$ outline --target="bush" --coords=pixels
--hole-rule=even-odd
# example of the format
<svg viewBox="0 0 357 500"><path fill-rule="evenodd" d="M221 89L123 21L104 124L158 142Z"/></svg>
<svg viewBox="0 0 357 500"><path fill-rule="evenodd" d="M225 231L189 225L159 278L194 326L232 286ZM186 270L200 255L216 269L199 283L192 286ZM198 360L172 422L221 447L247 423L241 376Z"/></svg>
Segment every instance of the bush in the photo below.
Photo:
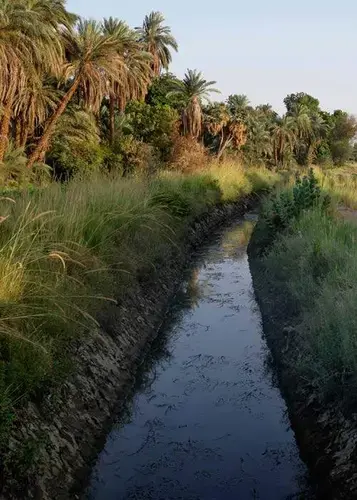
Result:
<svg viewBox="0 0 357 500"><path fill-rule="evenodd" d="M172 137L177 127L179 116L176 110L167 105L150 105L143 102L132 101L127 105L126 114L129 123L132 129L134 138L139 141L145 143L150 144L158 157L159 161L167 161L170 156L172 147Z"/></svg>
<svg viewBox="0 0 357 500"><path fill-rule="evenodd" d="M220 202L221 200L221 192L218 182L209 175L195 175L189 176L171 175L167 173L162 175L152 183L153 191L153 196L149 203L153 206L158 206L167 209L174 217L186 217L193 213L196 217L208 208Z"/></svg>
<svg viewBox="0 0 357 500"><path fill-rule="evenodd" d="M105 156L105 149L98 144L87 143L83 142L78 144L72 148L70 144L62 143L56 141L52 147L46 159L46 160L53 170L54 177L59 180L68 180L76 175L82 175L91 174L100 170L104 162Z"/></svg>
<svg viewBox="0 0 357 500"><path fill-rule="evenodd" d="M98 171L102 165L105 155L105 149L101 148L99 133L95 118L93 115L82 110L76 106L72 105L61 117L58 122L55 131L49 150L46 156L46 163L52 167L55 178L62 180L67 180L78 174L84 175Z"/></svg>
<svg viewBox="0 0 357 500"><path fill-rule="evenodd" d="M268 246L268 241L272 242L278 232L282 231L288 227L294 219L299 217L305 210L319 206L324 210L330 202L328 196L322 193L317 180L312 169L310 169L309 174L301 179L298 177L292 189L285 189L268 199L263 207L262 214L262 223L264 227L261 232L265 235L265 246Z"/></svg>
<svg viewBox="0 0 357 500"><path fill-rule="evenodd" d="M112 158L120 159L121 167L121 171L124 176L134 174L145 175L152 174L157 169L159 169L160 164L155 154L154 147L136 139L131 135L123 135L117 138L112 148ZM119 161L117 165L119 167Z"/></svg>
<svg viewBox="0 0 357 500"><path fill-rule="evenodd" d="M188 173L198 171L202 169L207 165L208 157L204 146L191 137L187 137L176 134L173 140L173 145L169 162L169 168L179 171L183 173Z"/></svg>

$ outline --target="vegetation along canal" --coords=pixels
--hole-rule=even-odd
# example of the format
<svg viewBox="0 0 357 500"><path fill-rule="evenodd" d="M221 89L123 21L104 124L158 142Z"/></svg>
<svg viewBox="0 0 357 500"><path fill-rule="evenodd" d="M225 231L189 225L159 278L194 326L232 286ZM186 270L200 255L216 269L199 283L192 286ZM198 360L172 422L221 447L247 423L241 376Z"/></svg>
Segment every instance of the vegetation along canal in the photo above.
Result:
<svg viewBox="0 0 357 500"><path fill-rule="evenodd" d="M239 220L230 228L225 230L201 251L191 268L137 382L136 390L128 402L127 411L112 431L94 469L86 498L98 500L139 499L272 499L313 498L308 489L307 471L302 461L288 420L285 403L276 385L268 351L262 335L261 316L254 298L245 241L249 232L249 220Z"/></svg>

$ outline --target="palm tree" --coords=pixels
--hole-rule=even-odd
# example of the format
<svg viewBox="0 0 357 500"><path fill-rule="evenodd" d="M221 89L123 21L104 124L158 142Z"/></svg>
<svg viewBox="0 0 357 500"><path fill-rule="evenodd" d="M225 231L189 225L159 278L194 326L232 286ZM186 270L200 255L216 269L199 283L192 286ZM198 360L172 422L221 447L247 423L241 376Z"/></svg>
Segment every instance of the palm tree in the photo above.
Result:
<svg viewBox="0 0 357 500"><path fill-rule="evenodd" d="M273 151L271 135L267 121L262 120L260 115L261 111L257 110L250 120L248 128L248 138L245 153L246 158L253 164L259 162L263 162L272 155Z"/></svg>
<svg viewBox="0 0 357 500"><path fill-rule="evenodd" d="M222 157L225 151L228 147L233 146L235 150L239 150L245 143L247 139L247 127L243 120L233 114L232 113L230 108L225 103L215 103L205 108L204 121L205 129L213 136L219 138L216 150L218 160Z"/></svg>
<svg viewBox="0 0 357 500"><path fill-rule="evenodd" d="M104 35L102 24L92 20L80 20L75 29L63 29L63 39L68 61L64 66L64 77L69 84L69 88L60 101L52 115L47 119L44 128L43 134L31 153L28 163L30 169L43 153L47 149L58 120L62 115L79 88L84 104L93 111L99 110L103 97L108 93L108 81L117 79L123 61L117 50L117 41L115 37Z"/></svg>
<svg viewBox="0 0 357 500"><path fill-rule="evenodd" d="M174 89L168 94L181 96L185 103L185 107L182 113L182 118L184 134L192 137L198 139L202 132L202 100L207 99L210 93L214 92L219 93L219 91L212 86L217 83L214 81L208 81L203 78L202 73L196 70L192 70L188 69L183 80L173 81L172 85Z"/></svg>
<svg viewBox="0 0 357 500"><path fill-rule="evenodd" d="M293 152L296 141L296 137L294 127L294 119L289 116L285 116L273 125L272 132L272 143L274 159L276 166L284 166L291 156Z"/></svg>
<svg viewBox="0 0 357 500"><path fill-rule="evenodd" d="M55 73L59 71L62 54L62 46L57 26L59 18L61 23L65 23L64 2L60 0L51 0L46 4L45 0L0 0L0 62L1 74L0 102L2 109L2 117L0 125L0 161L2 161L9 141L10 127L15 98L26 86L29 78L35 78L38 73ZM53 12L43 7L53 5Z"/></svg>
<svg viewBox="0 0 357 500"><path fill-rule="evenodd" d="M227 100L227 104L228 108L229 109L231 114L237 117L245 118L247 114L249 107L250 102L247 96L242 94L243 95L239 95L235 94L236 95L230 95Z"/></svg>
<svg viewBox="0 0 357 500"><path fill-rule="evenodd" d="M55 79L41 74L33 74L28 77L26 86L18 93L14 101L13 113L13 136L16 147L20 147L25 148L29 138L33 137L36 131L46 120L48 116L56 107L63 93L57 87Z"/></svg>
<svg viewBox="0 0 357 500"><path fill-rule="evenodd" d="M38 15L40 19L43 23L51 25L54 29L58 29L58 26L64 26L67 28L73 27L78 19L78 15L68 12L66 9L66 0L23 0L25 4L27 9L31 8L30 9Z"/></svg>
<svg viewBox="0 0 357 500"><path fill-rule="evenodd" d="M146 51L150 53L153 58L152 65L152 69L155 76L159 76L162 68L167 70L172 60L171 49L177 52L178 48L177 42L171 32L171 28L165 25L164 26L165 18L160 12L152 12L145 17L142 27L137 27L136 30L138 34L140 42L142 43Z"/></svg>
<svg viewBox="0 0 357 500"><path fill-rule="evenodd" d="M315 158L318 147L321 145L322 141L326 138L330 128L328 124L321 115L321 114L317 112L312 114L310 118L311 124L311 133L309 139L307 151L306 164L311 165Z"/></svg>
<svg viewBox="0 0 357 500"><path fill-rule="evenodd" d="M255 109L257 113L259 113L262 119L266 121L273 122L277 119L278 115L273 109L271 105L269 104L261 104L263 105L258 105Z"/></svg>
<svg viewBox="0 0 357 500"><path fill-rule="evenodd" d="M130 28L125 22L112 18L103 21L103 32L105 36L114 37L117 43L117 50L118 54L123 60L124 64L120 64L118 78L110 80L109 99L109 140L112 145L114 137L115 111L116 105L120 111L124 111L128 100L138 97L146 93L151 77L151 72L150 68L151 58L149 54L142 50L142 45L138 40L137 33Z"/></svg>

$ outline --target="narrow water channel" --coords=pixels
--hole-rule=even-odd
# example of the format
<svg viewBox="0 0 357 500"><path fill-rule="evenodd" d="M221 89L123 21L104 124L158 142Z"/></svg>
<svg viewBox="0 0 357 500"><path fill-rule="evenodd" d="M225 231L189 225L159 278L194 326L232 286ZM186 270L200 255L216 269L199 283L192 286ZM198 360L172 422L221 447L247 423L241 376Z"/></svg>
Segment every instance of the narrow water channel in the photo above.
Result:
<svg viewBox="0 0 357 500"><path fill-rule="evenodd" d="M128 402L127 411L112 431L94 469L86 498L96 500L146 499L223 500L312 498L307 486L307 471L299 456L298 449L287 417L285 404L275 383L268 351L262 335L261 316L254 298L245 241L249 232L249 221L240 220L217 236L212 243L204 248L189 271L160 335L138 379L136 390Z"/></svg>

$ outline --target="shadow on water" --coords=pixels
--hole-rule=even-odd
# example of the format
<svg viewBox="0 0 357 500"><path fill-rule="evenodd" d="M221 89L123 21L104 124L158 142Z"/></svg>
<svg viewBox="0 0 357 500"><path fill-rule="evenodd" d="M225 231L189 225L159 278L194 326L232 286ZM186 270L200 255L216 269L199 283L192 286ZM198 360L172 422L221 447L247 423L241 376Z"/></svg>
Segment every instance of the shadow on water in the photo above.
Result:
<svg viewBox="0 0 357 500"><path fill-rule="evenodd" d="M260 313L254 298L246 248L255 218L248 216L220 234L208 245L203 247L189 270L155 341L137 378L137 382L124 412L111 433L93 471L90 486L84 498L95 500L145 499L156 500L183 499L188 500L313 499L308 483L306 466L301 461L287 415L285 403L277 388L268 350L263 339Z"/></svg>

